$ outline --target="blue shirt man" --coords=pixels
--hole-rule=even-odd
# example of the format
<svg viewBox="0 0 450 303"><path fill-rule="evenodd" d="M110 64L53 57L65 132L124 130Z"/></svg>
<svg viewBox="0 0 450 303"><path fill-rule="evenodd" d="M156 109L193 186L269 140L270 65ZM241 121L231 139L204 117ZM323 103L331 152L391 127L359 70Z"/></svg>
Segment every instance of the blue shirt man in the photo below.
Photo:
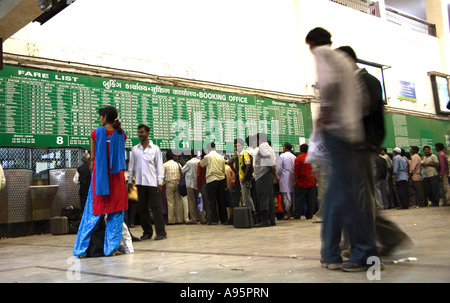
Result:
<svg viewBox="0 0 450 303"><path fill-rule="evenodd" d="M397 146L394 150L393 167L393 172L395 175L395 181L397 189L397 192L399 200L399 207L403 209L409 208L409 202L408 181L408 177L406 162L401 156L401 149Z"/></svg>
<svg viewBox="0 0 450 303"><path fill-rule="evenodd" d="M395 181L408 181L408 177L406 161L401 156L399 152L393 159L393 172L395 175Z"/></svg>

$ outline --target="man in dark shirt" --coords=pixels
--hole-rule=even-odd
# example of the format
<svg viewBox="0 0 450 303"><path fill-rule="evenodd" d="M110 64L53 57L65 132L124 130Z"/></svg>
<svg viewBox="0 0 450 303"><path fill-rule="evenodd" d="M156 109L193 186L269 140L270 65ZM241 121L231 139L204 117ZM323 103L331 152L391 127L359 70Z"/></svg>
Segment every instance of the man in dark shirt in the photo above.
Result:
<svg viewBox="0 0 450 303"><path fill-rule="evenodd" d="M78 178L78 182L80 185L79 191L80 201L80 206L82 211L84 211L85 204L87 199L88 193L90 186L91 181L90 160L90 155L87 153L83 153L82 158L82 160L83 164L77 168Z"/></svg>

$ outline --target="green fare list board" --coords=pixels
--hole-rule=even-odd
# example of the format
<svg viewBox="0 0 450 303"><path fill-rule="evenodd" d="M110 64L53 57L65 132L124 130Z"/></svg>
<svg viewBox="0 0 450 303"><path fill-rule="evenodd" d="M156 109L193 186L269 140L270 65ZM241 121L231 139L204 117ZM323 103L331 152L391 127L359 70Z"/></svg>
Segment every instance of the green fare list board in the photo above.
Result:
<svg viewBox="0 0 450 303"><path fill-rule="evenodd" d="M233 140L238 137L242 138L260 131L267 132L275 150L281 152L284 142L290 142L296 151L311 133L312 123L310 104L286 102L249 96L163 86L152 84L43 70L39 70L13 66L5 66L0 73L0 145L5 146L65 147L75 146L89 147L91 131L100 126L98 111L102 106L111 105L117 108L122 125L128 137L125 147L129 148L139 143L137 128L140 123L149 125L151 129L151 140L163 149L175 149L180 150L203 149L207 143L214 141L218 149L230 152L234 150Z"/></svg>

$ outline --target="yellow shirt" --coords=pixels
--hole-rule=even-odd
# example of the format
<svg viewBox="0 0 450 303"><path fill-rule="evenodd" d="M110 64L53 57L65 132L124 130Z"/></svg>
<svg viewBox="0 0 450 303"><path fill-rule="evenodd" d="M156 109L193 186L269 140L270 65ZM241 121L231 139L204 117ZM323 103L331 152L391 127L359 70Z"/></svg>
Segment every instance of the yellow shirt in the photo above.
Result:
<svg viewBox="0 0 450 303"><path fill-rule="evenodd" d="M242 165L243 167L244 163L247 165L251 164L251 159L248 153L244 149L239 156L239 179L243 179L244 177L245 171L242 170Z"/></svg>
<svg viewBox="0 0 450 303"><path fill-rule="evenodd" d="M205 156L200 165L203 167L207 166L206 167L206 183L209 183L214 181L221 180L225 179L225 162L223 157L214 150L209 153L209 154Z"/></svg>

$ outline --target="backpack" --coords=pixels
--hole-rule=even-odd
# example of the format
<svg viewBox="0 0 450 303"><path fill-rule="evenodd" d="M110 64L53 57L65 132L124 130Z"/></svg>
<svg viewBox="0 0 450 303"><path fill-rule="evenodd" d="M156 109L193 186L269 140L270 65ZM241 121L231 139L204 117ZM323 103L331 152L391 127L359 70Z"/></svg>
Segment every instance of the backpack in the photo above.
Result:
<svg viewBox="0 0 450 303"><path fill-rule="evenodd" d="M369 111L367 115L363 117L363 122L365 134L364 143L372 150L378 153L385 136L384 109L384 104L382 96L382 90L381 85L378 79L370 74L364 69L361 74L362 79L366 85L370 98Z"/></svg>

